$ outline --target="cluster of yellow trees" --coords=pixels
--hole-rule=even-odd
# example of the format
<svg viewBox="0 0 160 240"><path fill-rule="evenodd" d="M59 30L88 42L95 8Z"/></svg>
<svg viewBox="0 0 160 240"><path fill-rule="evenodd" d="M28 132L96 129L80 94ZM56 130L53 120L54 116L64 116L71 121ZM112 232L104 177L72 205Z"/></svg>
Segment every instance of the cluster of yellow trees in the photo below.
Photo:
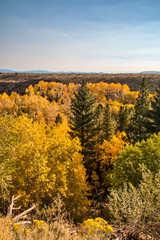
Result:
<svg viewBox="0 0 160 240"><path fill-rule="evenodd" d="M1 195L0 199L2 212L8 203L12 195L21 195L21 203L24 208L35 202L41 206L51 203L54 196L59 193L63 196L66 207L71 213L74 218L79 219L83 218L87 213L89 202L87 196L89 191L89 187L86 180L86 171L83 165L83 158L80 152L81 148L78 138L71 139L67 120L72 96L78 85L71 83L68 85L52 82L48 83L41 81L38 85L28 87L25 95L20 95L14 91L9 97L5 92L0 97L0 111L1 115L0 120L0 172L1 176L0 181L0 189ZM113 107L113 111L118 111L120 106L125 102L134 103L137 93L131 91L127 85L101 83L95 84L88 83L88 87L97 95L98 103L105 104L107 96ZM124 133L119 133L109 141L105 140L102 145L97 147L97 153L100 166L102 172L105 177L104 184L108 185L110 176L105 166L113 164L115 158L123 147L124 143ZM62 124L56 124L55 121L58 112L63 120ZM95 185L98 184L98 179L95 179Z"/></svg>
<svg viewBox="0 0 160 240"><path fill-rule="evenodd" d="M68 236L67 240L73 237L72 225L69 217L77 222L83 222L77 231L74 224L75 239L106 239L114 231L107 221L124 224L132 228L134 224L134 233L140 229L149 236L159 236L159 204L160 154L159 150L160 146L159 122L160 92L157 88L155 95L149 95L143 79L139 92L130 91L128 85L100 83L94 84L83 82L80 86L71 83L67 85L53 82L49 83L41 81L34 86L29 86L23 96L13 91L9 97L5 92L0 97L0 214L8 216L0 218L1 234L3 239L36 239L61 239L61 236ZM38 220L31 221L30 227L24 226L22 221L15 223L11 216L31 207L34 203L39 209L37 214ZM105 199L104 220L96 215L98 211L93 212L91 201L94 205L97 199ZM21 209L7 215L7 208L10 204L10 209L15 210L10 202L10 198L19 200L16 207L21 205ZM56 199L62 200L63 204L56 205ZM67 220L65 208L70 215Z"/></svg>
<svg viewBox="0 0 160 240"><path fill-rule="evenodd" d="M12 195L21 195L22 206L25 207L34 202L40 206L51 203L54 196L56 196L58 192L63 196L68 210L78 219L86 214L89 202L87 196L88 187L86 181L85 169L82 163L82 156L79 152L81 147L78 139L71 139L68 133L68 127L65 122L57 126L52 128L44 124L39 123L25 116L13 117L6 115L0 117L0 162L1 166L0 171L1 177L0 181L1 201L0 205L3 209L7 200L9 201Z"/></svg>
<svg viewBox="0 0 160 240"><path fill-rule="evenodd" d="M42 123L46 123L52 125L54 122L58 113L60 113L63 119L66 120L70 111L70 105L73 94L79 85L77 85L70 83L67 85L60 83L53 82L49 83L41 81L33 87L31 84L26 90L26 94L22 96L15 92L14 92L9 96L4 92L0 97L0 113L8 112L15 116L22 114L22 112L27 114L35 120ZM126 105L130 107L134 104L138 95L138 92L131 91L127 85L116 84L110 83L112 84L101 82L96 84L88 83L87 85L89 89L93 91L94 94L97 98L97 104L105 105L107 101L109 102L113 112L117 115L120 107L121 106Z"/></svg>
<svg viewBox="0 0 160 240"><path fill-rule="evenodd" d="M14 91L9 97L5 92L0 97L0 176L0 201L1 211L4 211L12 195L21 195L21 203L24 208L35 202L40 206L43 206L51 203L54 196L59 193L63 198L66 207L74 219L79 220L84 218L87 214L89 203L88 196L90 188L86 180L86 170L83 164L83 157L80 152L81 148L79 138L72 139L69 134L70 130L67 122L70 111L71 99L78 86L72 83L68 85L53 82L49 83L41 81L37 84L28 88L25 95L20 95ZM96 84L87 83L87 85L97 98L97 104L101 104L104 106L110 102L111 110L115 115L118 114L120 107L124 105L132 106L134 105L138 92L132 92L127 85L115 84L109 84L101 82ZM115 157L118 156L126 143L126 137L124 132L117 132L110 141L105 140L102 144L97 146L97 163L102 174L104 187L110 186L112 174L110 170L113 166ZM95 187L99 185L99 180L94 172L92 177ZM63 123L57 123L56 118L59 113Z"/></svg>

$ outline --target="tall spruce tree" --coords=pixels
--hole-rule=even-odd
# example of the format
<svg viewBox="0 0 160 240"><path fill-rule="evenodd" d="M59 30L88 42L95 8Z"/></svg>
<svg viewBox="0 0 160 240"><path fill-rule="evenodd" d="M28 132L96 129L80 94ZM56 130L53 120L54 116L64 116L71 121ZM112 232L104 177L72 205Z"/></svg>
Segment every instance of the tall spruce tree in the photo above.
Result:
<svg viewBox="0 0 160 240"><path fill-rule="evenodd" d="M77 136L80 140L82 148L82 154L84 158L84 166L86 167L88 176L91 176L92 172L92 164L94 160L96 150L95 146L96 142L97 130L98 123L97 122L98 114L99 110L97 110L96 105L96 99L90 91L87 85L86 81L83 81L80 86L74 94L74 96L71 100L71 110L70 123L70 127L72 131L71 136L75 137Z"/></svg>
<svg viewBox="0 0 160 240"><path fill-rule="evenodd" d="M149 133L150 132L151 134L160 132L160 88L156 88L155 90L155 94L154 98L151 102L151 109L149 109L148 114L149 119L146 123L146 127Z"/></svg>
<svg viewBox="0 0 160 240"><path fill-rule="evenodd" d="M61 124L63 121L61 115L58 113L56 117L55 122L57 124Z"/></svg>
<svg viewBox="0 0 160 240"><path fill-rule="evenodd" d="M109 103L108 105L107 103L104 113L102 128L103 127L102 139L104 140L108 140L108 141L113 137L114 133L113 121L111 111Z"/></svg>
<svg viewBox="0 0 160 240"><path fill-rule="evenodd" d="M132 141L134 143L138 141L140 141L149 137L146 126L145 126L147 121L148 121L147 113L149 109L150 100L149 98L148 87L145 78L144 78L141 83L139 93L135 106L135 112L133 116L127 129L127 131L128 139Z"/></svg>
<svg viewBox="0 0 160 240"><path fill-rule="evenodd" d="M119 111L118 118L118 127L117 129L121 132L126 130L129 124L129 112L127 107L121 106Z"/></svg>

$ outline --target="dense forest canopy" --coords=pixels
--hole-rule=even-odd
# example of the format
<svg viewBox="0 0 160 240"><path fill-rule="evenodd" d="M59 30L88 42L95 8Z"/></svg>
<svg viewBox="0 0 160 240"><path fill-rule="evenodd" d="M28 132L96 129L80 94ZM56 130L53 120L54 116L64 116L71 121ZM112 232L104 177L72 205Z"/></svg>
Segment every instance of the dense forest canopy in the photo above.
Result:
<svg viewBox="0 0 160 240"><path fill-rule="evenodd" d="M46 207L51 207L55 197L60 196L66 209L70 213L70 217L77 222L84 222L82 229L88 229L88 224L103 224L105 220L132 224L136 221L137 229L142 228L144 232L155 238L160 233L159 224L159 179L160 157L159 153L160 141L160 91L158 87L153 93L149 93L146 79L143 79L139 87L139 91L131 91L127 84L99 82L95 84L84 80L78 84L40 81L36 84L27 86L23 95L14 91L9 94L5 92L0 95L0 210L2 214L7 214L7 207L12 196L21 196L19 201L22 210L36 203L42 213L38 217L45 217L47 213ZM145 211L143 195L147 193L149 197L145 204L151 208L147 215ZM106 220L96 218L92 223L86 219L100 216ZM137 203L130 206L127 199L132 198ZM127 211L124 204L128 207L128 211L132 211L136 215L132 216ZM103 206L101 210L97 206L101 202ZM93 205L95 212L91 212ZM109 229L106 234L112 233Z"/></svg>

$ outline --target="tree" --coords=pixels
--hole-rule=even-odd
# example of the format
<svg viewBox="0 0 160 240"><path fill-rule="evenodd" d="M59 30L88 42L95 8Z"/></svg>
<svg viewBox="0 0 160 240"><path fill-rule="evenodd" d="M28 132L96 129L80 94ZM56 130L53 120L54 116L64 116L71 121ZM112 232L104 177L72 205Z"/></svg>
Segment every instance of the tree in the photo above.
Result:
<svg viewBox="0 0 160 240"><path fill-rule="evenodd" d="M48 181L52 175L56 176L55 181L54 191L53 193L55 197L59 192L62 197L64 204L65 202L66 209L70 212L72 217L76 220L82 220L86 215L88 210L88 206L89 202L87 197L89 189L88 185L86 182L86 170L83 164L83 158L80 152L81 150L80 142L78 138L71 139L69 133L69 129L68 125L65 121L57 126L52 128L47 137L49 144L48 148L46 149L48 158L48 166L50 170L48 177ZM50 204L52 201L52 195L48 195Z"/></svg>
<svg viewBox="0 0 160 240"><path fill-rule="evenodd" d="M119 156L116 158L113 171L113 176L112 180L113 182L113 186L116 188L123 186L123 183L127 183L131 182L136 188L140 182L142 178L142 169L141 165L144 164L153 174L157 173L160 167L160 134L156 135L154 135L150 138L149 138L145 141L138 142L134 145L128 145L121 151Z"/></svg>
<svg viewBox="0 0 160 240"><path fill-rule="evenodd" d="M56 117L55 122L57 124L61 124L63 121L61 115L58 113Z"/></svg>
<svg viewBox="0 0 160 240"><path fill-rule="evenodd" d="M106 191L107 189L107 188L111 186L112 172L112 171L114 167L114 162L117 156L119 155L125 144L126 133L122 132L120 134L119 130L116 135L113 136L110 140L111 141L104 140L103 144L98 147L100 148L99 155L100 168L101 178L101 184Z"/></svg>
<svg viewBox="0 0 160 240"><path fill-rule="evenodd" d="M74 219L81 219L85 216L89 202L87 198L88 190L88 186L86 182L86 171L82 162L82 156L80 153L81 148L79 138L72 139L68 133L69 128L66 122L52 127L39 123L30 119L24 115L17 117L5 116L0 118L0 181L0 209L6 207L7 201L10 201L11 196L22 195L21 202L22 209L28 206L34 202L41 207L51 204L54 197L59 193L63 199L66 207Z"/></svg>
<svg viewBox="0 0 160 240"><path fill-rule="evenodd" d="M120 132L125 131L129 124L129 112L127 107L121 106L119 111L118 118L118 129Z"/></svg>
<svg viewBox="0 0 160 240"><path fill-rule="evenodd" d="M154 98L151 102L151 109L149 109L148 114L149 119L148 120L146 123L146 127L148 131L148 132L152 133L156 133L160 132L160 88L156 88L156 90Z"/></svg>
<svg viewBox="0 0 160 240"><path fill-rule="evenodd" d="M145 79L143 79L142 84L141 82L139 93L136 104L135 105L135 113L131 119L131 121L128 127L127 132L128 139L134 143L143 139L145 139L151 135L147 133L147 128L146 130L145 124L147 120L147 111L149 110L149 106L150 102L148 91L148 87Z"/></svg>
<svg viewBox="0 0 160 240"><path fill-rule="evenodd" d="M104 140L108 140L108 141L113 137L114 133L113 123L112 118L110 107L110 106L111 105L107 104L104 112L103 123L102 125L103 129L102 137Z"/></svg>
<svg viewBox="0 0 160 240"><path fill-rule="evenodd" d="M90 91L87 85L86 81L83 81L77 90L77 92L74 92L74 98L72 98L71 103L71 108L70 123L71 133L72 137L73 137L77 136L80 140L82 148L82 154L84 157L84 164L87 170L88 177L89 176L90 176L92 172L92 163L95 156L95 148L97 132L97 121L98 115L97 117L96 99Z"/></svg>

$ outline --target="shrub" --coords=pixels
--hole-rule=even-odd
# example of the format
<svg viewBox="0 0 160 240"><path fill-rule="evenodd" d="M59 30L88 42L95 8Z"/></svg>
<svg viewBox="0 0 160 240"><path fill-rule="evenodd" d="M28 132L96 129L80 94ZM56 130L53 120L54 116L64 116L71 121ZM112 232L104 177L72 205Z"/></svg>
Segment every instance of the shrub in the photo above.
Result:
<svg viewBox="0 0 160 240"><path fill-rule="evenodd" d="M94 219L88 219L81 224L81 226L80 235L81 235L83 239L102 239L107 239L107 238L113 231L112 227L109 225L107 224L109 223L102 218L96 218Z"/></svg>
<svg viewBox="0 0 160 240"><path fill-rule="evenodd" d="M155 175L148 170L143 166L142 169L142 178L141 182L136 189L130 182L127 186L125 183L122 189L116 190L112 190L109 197L109 209L114 218L116 222L126 223L126 224L131 226L135 225L137 228L141 228L145 232L149 232L153 236L159 236L160 232L159 223L160 225L160 169L156 175Z"/></svg>

